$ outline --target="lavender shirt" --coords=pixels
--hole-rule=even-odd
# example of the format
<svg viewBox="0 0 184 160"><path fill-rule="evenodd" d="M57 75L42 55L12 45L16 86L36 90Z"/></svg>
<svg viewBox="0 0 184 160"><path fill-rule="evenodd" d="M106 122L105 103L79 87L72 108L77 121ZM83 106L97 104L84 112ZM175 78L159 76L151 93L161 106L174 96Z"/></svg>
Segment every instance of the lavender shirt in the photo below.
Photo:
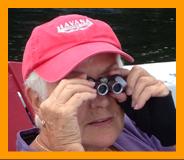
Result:
<svg viewBox="0 0 184 160"><path fill-rule="evenodd" d="M124 129L114 144L113 144L118 150L123 151L175 151L175 147L166 147L162 146L160 142L156 137L152 135L151 137L147 135L147 134L136 127L134 122L127 116L125 115L124 123L125 123ZM18 151L34 151L29 146L31 143L39 133L39 129L37 128L33 128L28 130L18 132L17 134L17 138L16 145Z"/></svg>

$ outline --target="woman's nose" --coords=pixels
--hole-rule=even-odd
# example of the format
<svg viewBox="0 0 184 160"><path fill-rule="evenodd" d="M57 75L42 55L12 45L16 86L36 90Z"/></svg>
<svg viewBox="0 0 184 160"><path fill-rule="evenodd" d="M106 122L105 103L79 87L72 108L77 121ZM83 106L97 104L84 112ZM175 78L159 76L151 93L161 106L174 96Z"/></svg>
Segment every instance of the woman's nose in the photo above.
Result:
<svg viewBox="0 0 184 160"><path fill-rule="evenodd" d="M103 108L108 106L109 104L109 100L107 96L103 96L99 95L93 100L92 100L90 104L91 108L102 107Z"/></svg>

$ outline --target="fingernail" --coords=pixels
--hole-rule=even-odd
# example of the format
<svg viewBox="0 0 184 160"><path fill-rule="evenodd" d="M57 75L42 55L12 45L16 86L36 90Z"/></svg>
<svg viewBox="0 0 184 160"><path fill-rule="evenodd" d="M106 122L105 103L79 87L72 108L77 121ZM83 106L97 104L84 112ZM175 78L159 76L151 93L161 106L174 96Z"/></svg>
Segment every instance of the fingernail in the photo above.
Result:
<svg viewBox="0 0 184 160"><path fill-rule="evenodd" d="M95 82L91 81L90 82L91 86L95 87L93 86L95 86Z"/></svg>
<svg viewBox="0 0 184 160"><path fill-rule="evenodd" d="M134 110L138 110L139 108L138 104L137 103L134 107Z"/></svg>

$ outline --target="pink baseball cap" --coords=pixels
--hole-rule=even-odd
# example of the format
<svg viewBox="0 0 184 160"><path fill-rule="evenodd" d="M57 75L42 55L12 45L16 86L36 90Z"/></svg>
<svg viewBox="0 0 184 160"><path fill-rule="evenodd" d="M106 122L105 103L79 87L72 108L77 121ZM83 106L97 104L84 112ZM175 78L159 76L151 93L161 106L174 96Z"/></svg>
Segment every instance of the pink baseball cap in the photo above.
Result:
<svg viewBox="0 0 184 160"><path fill-rule="evenodd" d="M102 21L90 18L82 15L73 14L69 15L60 16L48 22L34 28L25 48L22 65L22 69L23 79L26 80L31 72L35 72L41 77L45 80L49 82L55 82L63 78L73 69L79 64L86 59L91 56L102 53L113 53L121 55L124 59L130 62L134 61L133 57L122 51L120 43L115 34L111 28L108 24Z"/></svg>

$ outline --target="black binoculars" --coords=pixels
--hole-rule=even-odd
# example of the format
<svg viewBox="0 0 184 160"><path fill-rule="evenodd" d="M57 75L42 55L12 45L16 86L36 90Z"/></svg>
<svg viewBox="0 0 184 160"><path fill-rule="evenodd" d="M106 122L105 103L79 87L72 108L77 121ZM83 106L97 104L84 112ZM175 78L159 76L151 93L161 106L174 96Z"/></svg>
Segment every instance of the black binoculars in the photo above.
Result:
<svg viewBox="0 0 184 160"><path fill-rule="evenodd" d="M98 94L103 96L109 93L110 92L115 94L119 94L123 92L125 87L126 87L127 83L126 82L123 78L122 76L118 75L112 75L114 76L102 77L101 77L96 80L92 79L94 78L88 77L88 80L94 81L96 83L94 88L96 88Z"/></svg>

